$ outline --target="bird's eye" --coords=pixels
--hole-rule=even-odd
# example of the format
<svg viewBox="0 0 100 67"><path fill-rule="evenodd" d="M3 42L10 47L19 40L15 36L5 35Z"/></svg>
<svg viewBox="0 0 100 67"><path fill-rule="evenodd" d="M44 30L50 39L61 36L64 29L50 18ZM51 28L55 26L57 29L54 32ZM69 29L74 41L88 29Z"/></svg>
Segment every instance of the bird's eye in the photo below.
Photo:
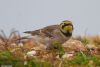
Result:
<svg viewBox="0 0 100 67"><path fill-rule="evenodd" d="M66 25L66 23L63 24Z"/></svg>
<svg viewBox="0 0 100 67"><path fill-rule="evenodd" d="M62 29L66 26L70 25L65 23L62 25Z"/></svg>

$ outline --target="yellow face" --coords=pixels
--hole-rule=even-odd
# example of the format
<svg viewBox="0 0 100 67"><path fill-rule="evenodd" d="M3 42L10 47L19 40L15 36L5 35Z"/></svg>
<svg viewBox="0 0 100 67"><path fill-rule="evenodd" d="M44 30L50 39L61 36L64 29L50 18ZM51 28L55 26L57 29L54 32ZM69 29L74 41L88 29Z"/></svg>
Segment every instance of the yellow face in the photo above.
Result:
<svg viewBox="0 0 100 67"><path fill-rule="evenodd" d="M73 29L73 26L71 21L65 20L67 21L63 21L60 25L60 28L62 32L67 33L67 32L72 33Z"/></svg>
<svg viewBox="0 0 100 67"><path fill-rule="evenodd" d="M73 28L72 30L72 26L66 26L62 29L67 32L72 32Z"/></svg>

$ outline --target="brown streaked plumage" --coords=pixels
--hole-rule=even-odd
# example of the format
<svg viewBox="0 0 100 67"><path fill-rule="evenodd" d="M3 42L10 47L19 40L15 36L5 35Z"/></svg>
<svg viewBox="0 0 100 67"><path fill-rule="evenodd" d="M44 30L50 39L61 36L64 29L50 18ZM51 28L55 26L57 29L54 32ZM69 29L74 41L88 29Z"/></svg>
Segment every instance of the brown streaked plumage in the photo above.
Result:
<svg viewBox="0 0 100 67"><path fill-rule="evenodd" d="M36 36L35 35L42 39L44 42L42 42L48 46L46 47L52 47L53 42L56 41L60 41L58 42L63 43L69 39L70 39L71 35L72 37L73 26L71 21L66 20L64 21L59 25L53 25L45 27L44 28L33 31L27 31L23 33L28 33L32 35L32 36Z"/></svg>

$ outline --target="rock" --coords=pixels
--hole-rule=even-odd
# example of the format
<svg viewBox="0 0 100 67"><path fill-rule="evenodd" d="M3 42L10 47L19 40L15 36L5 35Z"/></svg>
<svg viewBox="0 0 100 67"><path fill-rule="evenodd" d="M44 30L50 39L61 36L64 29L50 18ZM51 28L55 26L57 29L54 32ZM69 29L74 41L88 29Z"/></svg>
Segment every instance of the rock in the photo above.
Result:
<svg viewBox="0 0 100 67"><path fill-rule="evenodd" d="M20 47L23 47L24 44L22 43L18 43L19 48Z"/></svg>
<svg viewBox="0 0 100 67"><path fill-rule="evenodd" d="M0 51L5 51L7 49L3 46L5 45L0 44Z"/></svg>
<svg viewBox="0 0 100 67"><path fill-rule="evenodd" d="M94 55L100 56L100 47L96 47L96 48L91 49L91 53Z"/></svg>
<svg viewBox="0 0 100 67"><path fill-rule="evenodd" d="M88 44L87 43L86 48L91 49L93 49L97 47L93 44Z"/></svg>
<svg viewBox="0 0 100 67"><path fill-rule="evenodd" d="M38 44L38 45L32 48L32 49L37 50L45 50L46 49L46 45L42 44Z"/></svg>
<svg viewBox="0 0 100 67"><path fill-rule="evenodd" d="M32 39L29 39L25 42L24 43L23 48L28 49L29 49L29 50L37 45L35 41L33 40L35 39L30 38Z"/></svg>
<svg viewBox="0 0 100 67"><path fill-rule="evenodd" d="M86 47L84 45L81 41L77 40L69 39L71 40L69 40L63 44L63 46L64 48L69 50L70 52L70 50L79 51L86 51Z"/></svg>
<svg viewBox="0 0 100 67"><path fill-rule="evenodd" d="M74 56L74 52L67 53L67 51L62 57L63 59L68 58L70 58Z"/></svg>

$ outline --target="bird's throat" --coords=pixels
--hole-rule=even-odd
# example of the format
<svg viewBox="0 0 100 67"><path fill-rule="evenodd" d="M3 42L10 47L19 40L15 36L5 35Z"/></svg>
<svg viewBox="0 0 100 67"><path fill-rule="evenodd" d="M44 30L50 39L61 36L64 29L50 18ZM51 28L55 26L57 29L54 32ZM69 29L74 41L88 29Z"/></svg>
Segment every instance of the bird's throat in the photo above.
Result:
<svg viewBox="0 0 100 67"><path fill-rule="evenodd" d="M64 34L67 38L68 37L72 36L72 33L68 32L66 32L66 33L61 31L63 35Z"/></svg>

